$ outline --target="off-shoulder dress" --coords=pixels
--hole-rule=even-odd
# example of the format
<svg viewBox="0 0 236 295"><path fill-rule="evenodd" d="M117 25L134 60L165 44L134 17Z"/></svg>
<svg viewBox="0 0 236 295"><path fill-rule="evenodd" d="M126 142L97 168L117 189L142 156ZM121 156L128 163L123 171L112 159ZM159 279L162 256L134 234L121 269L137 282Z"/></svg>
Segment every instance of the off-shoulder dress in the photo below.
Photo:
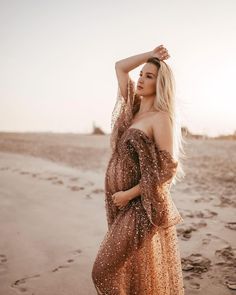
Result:
<svg viewBox="0 0 236 295"><path fill-rule="evenodd" d="M105 202L108 230L101 244L92 268L92 279L98 294L111 295L184 295L184 288L179 247L175 225L184 222L171 197L170 190L171 183L176 172L178 161L174 160L167 150L161 150L156 144L145 132L140 129L132 127L131 122L140 102L134 91L136 85L129 76L128 85L128 97L126 101L122 96L118 85L117 101L112 113L111 156L107 166L105 177ZM140 195L131 200L127 205L119 209L113 202L111 198L115 192L128 190L138 184L140 185Z"/></svg>

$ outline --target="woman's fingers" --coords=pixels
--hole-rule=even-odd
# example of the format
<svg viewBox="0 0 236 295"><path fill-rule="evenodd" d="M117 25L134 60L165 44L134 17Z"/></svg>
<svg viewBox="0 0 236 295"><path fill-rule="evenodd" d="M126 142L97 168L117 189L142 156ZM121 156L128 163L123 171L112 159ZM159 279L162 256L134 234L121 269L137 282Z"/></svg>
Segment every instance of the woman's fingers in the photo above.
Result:
<svg viewBox="0 0 236 295"><path fill-rule="evenodd" d="M163 59L167 59L171 56L167 53L163 55Z"/></svg>
<svg viewBox="0 0 236 295"><path fill-rule="evenodd" d="M115 195L113 195L112 198L113 203L115 203L116 205Z"/></svg>
<svg viewBox="0 0 236 295"><path fill-rule="evenodd" d="M112 197L113 203L117 206L119 206L119 204L116 200L115 195Z"/></svg>
<svg viewBox="0 0 236 295"><path fill-rule="evenodd" d="M162 45L161 45L157 47L156 47L153 52L155 57L156 55L159 59L163 60L169 58L170 56L167 49Z"/></svg>
<svg viewBox="0 0 236 295"><path fill-rule="evenodd" d="M160 52L162 60L163 59L164 59L168 57L168 50L166 48L162 48Z"/></svg>
<svg viewBox="0 0 236 295"><path fill-rule="evenodd" d="M121 200L118 198L116 200L116 196L115 193L112 197L112 200L115 205L120 209L124 207L128 202L125 202Z"/></svg>

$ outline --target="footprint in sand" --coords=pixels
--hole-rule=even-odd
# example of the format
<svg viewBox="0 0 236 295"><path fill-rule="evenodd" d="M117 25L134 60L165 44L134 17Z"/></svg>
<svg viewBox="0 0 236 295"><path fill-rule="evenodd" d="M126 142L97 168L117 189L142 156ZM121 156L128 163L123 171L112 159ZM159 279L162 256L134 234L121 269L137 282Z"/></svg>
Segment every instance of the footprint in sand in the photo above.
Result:
<svg viewBox="0 0 236 295"><path fill-rule="evenodd" d="M7 265L6 266L7 260L7 256L4 254L0 254L0 273L4 273L6 271Z"/></svg>
<svg viewBox="0 0 236 295"><path fill-rule="evenodd" d="M77 185L72 186L68 185L70 186L67 186L70 190L75 191L85 190L84 189L84 187L80 186L75 186Z"/></svg>
<svg viewBox="0 0 236 295"><path fill-rule="evenodd" d="M185 271L190 271L198 275L201 275L201 273L209 271L212 265L211 260L205 257L204 257L199 253L194 253L184 258L181 258L182 270Z"/></svg>
<svg viewBox="0 0 236 295"><path fill-rule="evenodd" d="M195 212L195 216L201 218L211 218L217 215L218 215L218 213L210 210L208 209L201 211L197 211Z"/></svg>
<svg viewBox="0 0 236 295"><path fill-rule="evenodd" d="M32 279L37 278L41 276L40 274L36 274L36 275L29 276L19 279L15 281L11 284L11 287L16 289L21 292L29 292L31 291L27 288L26 284L29 279ZM69 264L66 264L60 265L52 270L50 271L52 272L56 272L60 270L60 269L64 269L69 268L71 263L75 261L73 258L68 258L66 262ZM78 249L74 251L73 250L72 254L77 255L81 254L82 252L82 250L80 249ZM0 258L5 259L5 255L1 254L3 255L0 255ZM31 294L33 294L32 292Z"/></svg>
<svg viewBox="0 0 236 295"><path fill-rule="evenodd" d="M219 249L215 251L215 255L218 260L215 264L219 266L220 267L222 271L222 275L224 283L228 288L232 290L236 290L236 277L235 273L236 263L236 248L232 248L229 244L229 246Z"/></svg>
<svg viewBox="0 0 236 295"><path fill-rule="evenodd" d="M182 276L184 277L184 286L185 290L187 286L188 290L189 288L192 289L200 289L200 284L195 281L197 279L199 279L199 276L197 276L193 273L194 274L186 275Z"/></svg>
<svg viewBox="0 0 236 295"><path fill-rule="evenodd" d="M194 199L194 202L199 203L205 202L209 202L213 200L215 198L208 196L204 196L206 197L201 197Z"/></svg>
<svg viewBox="0 0 236 295"><path fill-rule="evenodd" d="M5 254L0 254L0 264L7 262L7 259Z"/></svg>
<svg viewBox="0 0 236 295"><path fill-rule="evenodd" d="M236 290L236 276L228 276L227 278L226 276L225 284L228 288L232 290Z"/></svg>
<svg viewBox="0 0 236 295"><path fill-rule="evenodd" d="M221 258L226 262L228 266L236 266L236 248L232 248L229 244L229 246L223 248L215 251L215 253L216 257ZM217 263L215 264L221 264L221 262Z"/></svg>
<svg viewBox="0 0 236 295"><path fill-rule="evenodd" d="M206 238L202 239L202 244L204 245L208 245L211 241L211 239L209 238Z"/></svg>
<svg viewBox="0 0 236 295"><path fill-rule="evenodd" d="M32 174L30 172L26 171L20 171L20 174L24 175L28 174Z"/></svg>
<svg viewBox="0 0 236 295"><path fill-rule="evenodd" d="M72 253L76 255L79 254L83 253L82 252L82 250L80 249L78 249L72 252Z"/></svg>
<svg viewBox="0 0 236 295"><path fill-rule="evenodd" d="M190 239L192 235L192 231L196 231L201 228L207 226L207 224L204 220L197 223L192 223L189 225L183 225L178 228L177 229L177 234L182 240L186 240Z"/></svg>
<svg viewBox="0 0 236 295"><path fill-rule="evenodd" d="M69 179L71 182L77 182L79 179L79 177L73 177ZM85 186L89 186L94 185L94 182L90 181L87 181L85 184Z"/></svg>
<svg viewBox="0 0 236 295"><path fill-rule="evenodd" d="M66 261L68 264L66 264L60 265L52 270L52 272L56 272L60 270L61 269L65 268L69 268L70 267L69 263L70 264L75 261L75 260L71 258ZM76 255L81 254L82 252L82 250L80 249L78 249L72 252L75 256Z"/></svg>
<svg viewBox="0 0 236 295"><path fill-rule="evenodd" d="M221 207L219 208L226 207L231 207L236 208L236 202L230 195L229 197L225 195L221 195L219 198L220 203L213 206L217 207Z"/></svg>
<svg viewBox="0 0 236 295"><path fill-rule="evenodd" d="M224 239L218 236L214 235L210 233L206 233L207 238L205 239L209 239L209 242L213 242L214 244L218 241L219 242L223 242L226 246L230 246L229 245L228 241L227 241Z"/></svg>
<svg viewBox="0 0 236 295"><path fill-rule="evenodd" d="M35 274L37 275L29 276L25 277L17 280L11 284L11 287L17 289L21 292L26 292L31 290L27 290L29 289L25 286L24 285L29 279L36 278L40 277L40 274Z"/></svg>
<svg viewBox="0 0 236 295"><path fill-rule="evenodd" d="M200 289L200 284L196 282L192 282L191 281L190 286L192 289L198 289L196 290Z"/></svg>
<svg viewBox="0 0 236 295"><path fill-rule="evenodd" d="M49 176L51 177L43 178L41 179L48 180L57 180L59 178L55 176Z"/></svg>
<svg viewBox="0 0 236 295"><path fill-rule="evenodd" d="M88 199L92 199L92 197L88 194L87 193L85 197Z"/></svg>
<svg viewBox="0 0 236 295"><path fill-rule="evenodd" d="M181 215L184 217L194 218L194 216L193 211L187 209L185 210L181 210Z"/></svg>
<svg viewBox="0 0 236 295"><path fill-rule="evenodd" d="M56 184L63 185L65 183L61 180L56 180L58 181L54 181L51 183Z"/></svg>
<svg viewBox="0 0 236 295"><path fill-rule="evenodd" d="M36 177L41 174L37 173L31 173L31 176L35 178Z"/></svg>
<svg viewBox="0 0 236 295"><path fill-rule="evenodd" d="M236 230L236 222L229 222L225 224L225 227L231 229L232 230Z"/></svg>
<svg viewBox="0 0 236 295"><path fill-rule="evenodd" d="M68 265L61 265L52 270L52 272L55 272L59 270L60 269L67 268L70 266Z"/></svg>
<svg viewBox="0 0 236 295"><path fill-rule="evenodd" d="M53 269L52 272L55 272L59 270L60 269L67 268L70 266L68 265L59 265L59 266ZM67 263L71 263L74 262L74 259L69 259L68 258Z"/></svg>
<svg viewBox="0 0 236 295"><path fill-rule="evenodd" d="M199 218L211 218L217 215L218 215L218 213L210 210L208 209L204 209L206 210L199 211L183 210L186 212L182 213L183 217L187 217L192 218L196 217Z"/></svg>
<svg viewBox="0 0 236 295"><path fill-rule="evenodd" d="M207 245L212 242L212 243L216 244L217 241L221 243L222 246L222 241L226 246L230 246L229 245L228 241L227 241L224 239L218 236L214 235L210 233L206 233L206 235L207 237L202 240L202 244Z"/></svg>
<svg viewBox="0 0 236 295"><path fill-rule="evenodd" d="M65 183L56 176L49 176L51 177L41 178L40 179L52 181L52 184L61 185L62 185Z"/></svg>
<svg viewBox="0 0 236 295"><path fill-rule="evenodd" d="M80 179L77 177L73 177L69 179L70 181L75 182L73 181L78 181Z"/></svg>
<svg viewBox="0 0 236 295"><path fill-rule="evenodd" d="M96 189L95 189L90 193L97 193L95 194L99 193L103 193L104 191L104 189L98 188Z"/></svg>
<svg viewBox="0 0 236 295"><path fill-rule="evenodd" d="M1 167L0 169L1 171L8 170L11 168L9 167Z"/></svg>
<svg viewBox="0 0 236 295"><path fill-rule="evenodd" d="M25 175L30 175L35 178L39 176L41 174L39 173L24 171L22 171L18 169L11 170L14 172L18 172L18 170L20 174ZM40 179L42 179L41 177Z"/></svg>

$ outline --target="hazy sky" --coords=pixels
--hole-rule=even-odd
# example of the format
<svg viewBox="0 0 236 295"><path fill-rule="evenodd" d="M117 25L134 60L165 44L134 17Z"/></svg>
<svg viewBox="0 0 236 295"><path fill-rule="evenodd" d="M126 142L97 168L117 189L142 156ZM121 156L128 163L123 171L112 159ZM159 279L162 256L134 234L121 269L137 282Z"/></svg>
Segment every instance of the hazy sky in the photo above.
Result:
<svg viewBox="0 0 236 295"><path fill-rule="evenodd" d="M199 0L131 1L123 0L116 1L42 0L38 1L34 0L0 0L0 131L44 131L67 132L91 132L93 121L106 132L110 133L111 113L114 106L117 92L117 81L115 73L115 62L126 57L152 50L162 43L167 48L171 56L167 61L174 73L177 87L177 101L183 126L187 126L191 132L212 135L232 133L236 128L236 92L235 88L236 66L236 0ZM136 82L142 65L129 74Z"/></svg>

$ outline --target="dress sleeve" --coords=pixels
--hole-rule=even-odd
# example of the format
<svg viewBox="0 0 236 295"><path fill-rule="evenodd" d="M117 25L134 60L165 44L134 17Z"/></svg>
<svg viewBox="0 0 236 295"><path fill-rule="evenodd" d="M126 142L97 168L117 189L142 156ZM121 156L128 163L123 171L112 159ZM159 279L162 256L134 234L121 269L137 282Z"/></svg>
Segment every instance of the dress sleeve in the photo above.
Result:
<svg viewBox="0 0 236 295"><path fill-rule="evenodd" d="M137 134L131 139L131 143L137 154L140 170L140 175L141 175L139 183L140 187L140 192L142 204L151 223L155 226L160 227L167 227L182 221L182 218L171 198L169 190L169 185L172 181L177 169L178 161L175 161L171 155L167 150L160 150L144 136Z"/></svg>
<svg viewBox="0 0 236 295"><path fill-rule="evenodd" d="M132 121L133 116L137 110L140 103L140 98L135 93L135 82L128 75L127 92L128 96L126 100L121 94L121 91L118 82L118 89L117 93L116 102L112 112L111 121L111 131L110 144L113 151L116 147L116 144L118 140L131 123Z"/></svg>

